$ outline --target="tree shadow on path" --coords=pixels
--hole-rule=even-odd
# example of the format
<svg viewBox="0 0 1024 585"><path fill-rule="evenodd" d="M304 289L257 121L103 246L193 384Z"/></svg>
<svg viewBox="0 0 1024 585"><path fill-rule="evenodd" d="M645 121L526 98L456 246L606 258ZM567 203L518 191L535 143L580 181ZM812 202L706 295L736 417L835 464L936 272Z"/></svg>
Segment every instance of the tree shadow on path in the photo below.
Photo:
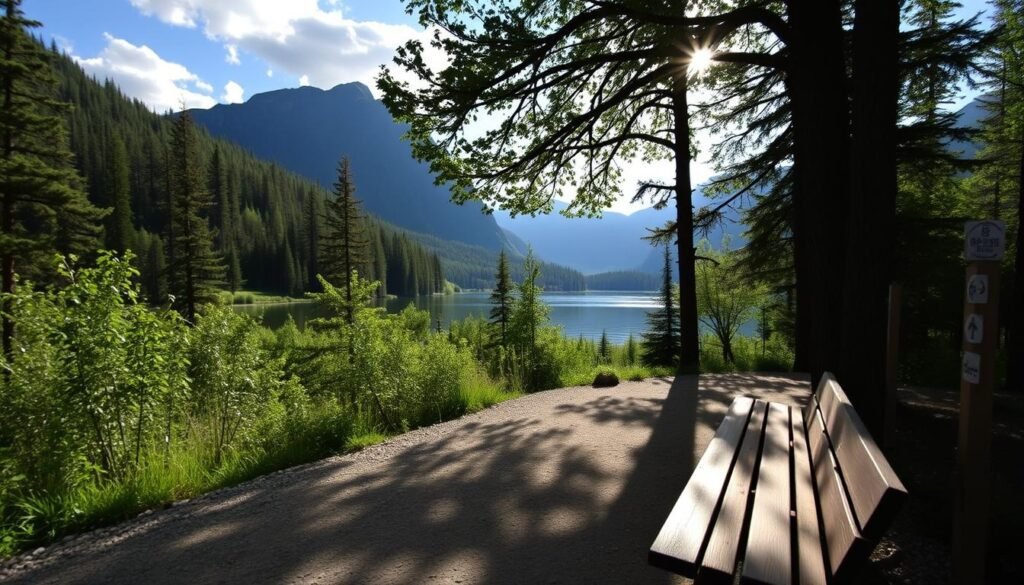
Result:
<svg viewBox="0 0 1024 585"><path fill-rule="evenodd" d="M25 576L25 582L96 583L468 583L669 583L680 579L646 565L648 549L735 394L756 394L795 402L806 398L805 382L795 378L701 377L690 376L655 380L608 389L580 389L542 393L449 424L452 428L402 446L369 450L357 456L332 459L202 502L156 515L152 528L130 532L96 551L71 552Z"/></svg>

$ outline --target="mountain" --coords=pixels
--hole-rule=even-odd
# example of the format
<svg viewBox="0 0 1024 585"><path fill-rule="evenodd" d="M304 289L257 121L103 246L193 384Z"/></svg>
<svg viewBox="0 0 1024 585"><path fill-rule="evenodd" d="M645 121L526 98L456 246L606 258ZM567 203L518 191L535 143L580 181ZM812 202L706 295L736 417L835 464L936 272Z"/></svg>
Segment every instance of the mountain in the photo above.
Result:
<svg viewBox="0 0 1024 585"><path fill-rule="evenodd" d="M219 104L207 110L191 110L192 117L213 135L234 142L261 158L273 161L330 189L336 178L336 169L340 156L350 157L358 197L367 211L388 222L403 228L498 251L508 244L504 233L491 216L482 213L480 204L472 202L461 206L451 203L448 188L435 184L427 165L414 160L409 145L401 139L407 127L395 122L382 104L374 99L368 88L360 83L348 83L326 90L308 86L256 94L241 104Z"/></svg>
<svg viewBox="0 0 1024 585"><path fill-rule="evenodd" d="M587 274L639 270L648 271L650 258L655 258L655 272L661 269L661 253L659 249L643 238L649 234L649 229L661 226L675 217L675 208L671 206L661 210L646 208L628 215L614 212L606 212L599 218L568 218L558 212L567 208L567 204L555 200L553 213L543 215L511 217L509 213L500 210L494 213L499 225L531 245L538 256L552 262L573 267ZM742 226L737 212L729 212L725 222L711 231L707 239L717 247L726 233L733 239L733 247L742 245ZM698 189L693 195L697 208L710 203Z"/></svg>

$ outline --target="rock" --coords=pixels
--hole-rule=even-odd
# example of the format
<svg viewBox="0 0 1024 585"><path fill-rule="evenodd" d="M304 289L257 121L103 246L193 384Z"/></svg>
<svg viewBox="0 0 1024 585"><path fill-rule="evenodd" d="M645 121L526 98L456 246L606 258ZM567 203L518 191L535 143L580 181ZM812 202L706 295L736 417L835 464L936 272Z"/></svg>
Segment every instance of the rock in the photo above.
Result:
<svg viewBox="0 0 1024 585"><path fill-rule="evenodd" d="M45 550L45 547L39 547L33 551L32 556L38 556L42 554Z"/></svg>
<svg viewBox="0 0 1024 585"><path fill-rule="evenodd" d="M612 372L599 372L593 383L593 387L597 388L618 386L619 382L618 376Z"/></svg>

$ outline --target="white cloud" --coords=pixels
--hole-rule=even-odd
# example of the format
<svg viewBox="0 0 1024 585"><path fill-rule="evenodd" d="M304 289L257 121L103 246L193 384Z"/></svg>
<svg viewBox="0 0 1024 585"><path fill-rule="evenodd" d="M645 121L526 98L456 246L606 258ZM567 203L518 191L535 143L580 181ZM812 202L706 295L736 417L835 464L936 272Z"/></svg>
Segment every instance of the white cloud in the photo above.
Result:
<svg viewBox="0 0 1024 585"><path fill-rule="evenodd" d="M304 74L305 75L300 76L299 81L299 85L302 86L308 86L310 83L309 76Z"/></svg>
<svg viewBox="0 0 1024 585"><path fill-rule="evenodd" d="M224 87L224 92L221 97L221 100L226 103L242 103L244 100L243 96L244 90L242 86L234 81L229 81Z"/></svg>
<svg viewBox="0 0 1024 585"><path fill-rule="evenodd" d="M178 26L197 27L201 25L207 37L259 57L274 69L296 75L307 75L310 84L325 88L344 82L361 81L374 88L373 81L381 64L389 63L396 47L421 33L411 26L365 21L356 21L345 17L338 4L330 4L326 10L315 0L131 0L132 4L145 14L153 15L165 22Z"/></svg>
<svg viewBox="0 0 1024 585"><path fill-rule="evenodd" d="M104 33L107 44L96 57L88 58L72 55L86 72L100 79L111 79L118 84L124 93L140 100L157 112L180 109L183 104L185 108L209 108L217 103L212 96L188 89L189 84L201 92L209 93L214 89L183 65L165 60L146 45L137 46L123 39Z"/></svg>
<svg viewBox="0 0 1024 585"><path fill-rule="evenodd" d="M230 64L235 65L239 65L240 61L237 48L235 45L229 44L225 46L227 53L225 57L225 61Z"/></svg>
<svg viewBox="0 0 1024 585"><path fill-rule="evenodd" d="M266 75L268 78L272 78L274 74L272 69L268 68L266 71Z"/></svg>

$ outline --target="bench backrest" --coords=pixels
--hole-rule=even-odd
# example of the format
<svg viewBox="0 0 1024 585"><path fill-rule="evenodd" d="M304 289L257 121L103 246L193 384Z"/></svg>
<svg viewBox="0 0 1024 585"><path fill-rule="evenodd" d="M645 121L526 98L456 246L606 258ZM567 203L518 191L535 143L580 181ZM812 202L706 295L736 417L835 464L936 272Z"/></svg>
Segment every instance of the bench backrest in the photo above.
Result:
<svg viewBox="0 0 1024 585"><path fill-rule="evenodd" d="M907 493L853 407L850 401L831 373L824 373L817 390L804 412L811 461L813 465L828 564L836 582L848 580L854 568L864 561L895 516Z"/></svg>

